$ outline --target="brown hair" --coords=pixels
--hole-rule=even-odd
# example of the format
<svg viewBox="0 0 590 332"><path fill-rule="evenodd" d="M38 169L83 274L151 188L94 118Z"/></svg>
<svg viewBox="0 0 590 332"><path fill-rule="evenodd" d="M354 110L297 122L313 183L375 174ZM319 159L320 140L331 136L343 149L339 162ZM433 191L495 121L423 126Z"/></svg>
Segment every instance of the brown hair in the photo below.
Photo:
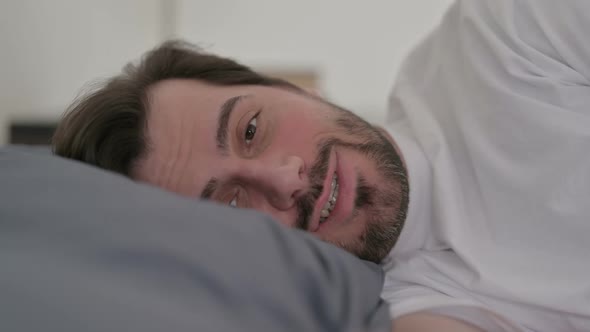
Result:
<svg viewBox="0 0 590 332"><path fill-rule="evenodd" d="M148 146L144 130L149 107L147 96L148 88L155 83L168 79L194 79L216 85L254 85L275 86L298 90L300 89L287 82L262 75L243 65L229 59L206 53L194 45L183 41L167 41L144 55L138 65L130 63L126 66L121 74L110 79L102 87L79 98L69 107L57 128L52 140L53 150L55 154L87 163L131 177L135 162L145 154Z"/></svg>

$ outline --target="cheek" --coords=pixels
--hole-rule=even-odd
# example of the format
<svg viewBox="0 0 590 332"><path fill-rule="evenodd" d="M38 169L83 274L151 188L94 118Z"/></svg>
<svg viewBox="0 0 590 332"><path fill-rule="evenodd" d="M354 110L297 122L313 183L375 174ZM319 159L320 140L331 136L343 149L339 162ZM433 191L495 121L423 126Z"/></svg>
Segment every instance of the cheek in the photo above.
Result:
<svg viewBox="0 0 590 332"><path fill-rule="evenodd" d="M319 135L325 134L328 132L333 131L334 125L327 111L320 108L302 107L297 110L287 110L278 114L276 118L278 128L282 133L290 135L291 139L315 138Z"/></svg>
<svg viewBox="0 0 590 332"><path fill-rule="evenodd" d="M269 206L263 197L261 202L257 205L253 209L259 212L269 215L274 221L287 227L294 227L297 217L297 212L294 208L288 211L281 211L276 209L271 206Z"/></svg>
<svg viewBox="0 0 590 332"><path fill-rule="evenodd" d="M276 144L278 149L284 149L285 152L294 153L300 155L312 155L315 151L321 135L328 130L322 127L315 121L301 117L299 118L287 118L281 119L280 123L276 126L273 140Z"/></svg>

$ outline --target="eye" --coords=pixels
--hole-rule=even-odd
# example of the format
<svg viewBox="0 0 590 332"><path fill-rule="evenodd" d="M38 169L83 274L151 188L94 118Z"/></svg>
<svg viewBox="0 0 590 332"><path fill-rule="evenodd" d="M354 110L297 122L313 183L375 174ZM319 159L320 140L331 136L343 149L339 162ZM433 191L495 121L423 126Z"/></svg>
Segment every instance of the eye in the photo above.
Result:
<svg viewBox="0 0 590 332"><path fill-rule="evenodd" d="M255 116L248 124L245 131L245 141L248 146L251 142L254 138L256 133L257 127L257 116Z"/></svg>
<svg viewBox="0 0 590 332"><path fill-rule="evenodd" d="M237 208L237 196L236 194L230 202L229 201L229 206L235 208Z"/></svg>

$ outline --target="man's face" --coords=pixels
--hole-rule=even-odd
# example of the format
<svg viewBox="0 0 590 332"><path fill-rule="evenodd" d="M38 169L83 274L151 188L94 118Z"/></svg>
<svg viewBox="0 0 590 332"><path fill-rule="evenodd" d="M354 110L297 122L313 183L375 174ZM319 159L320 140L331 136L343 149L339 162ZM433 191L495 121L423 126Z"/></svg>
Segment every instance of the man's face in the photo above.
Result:
<svg viewBox="0 0 590 332"><path fill-rule="evenodd" d="M138 179L186 196L209 199L232 206L255 209L269 214L282 224L306 230L365 259L378 262L384 258L394 245L403 224L408 201L408 188L404 167L391 142L371 126L351 113L311 96L281 88L258 86L215 86L193 80L168 80L151 87L146 133L149 141L149 152L139 163L134 176Z"/></svg>

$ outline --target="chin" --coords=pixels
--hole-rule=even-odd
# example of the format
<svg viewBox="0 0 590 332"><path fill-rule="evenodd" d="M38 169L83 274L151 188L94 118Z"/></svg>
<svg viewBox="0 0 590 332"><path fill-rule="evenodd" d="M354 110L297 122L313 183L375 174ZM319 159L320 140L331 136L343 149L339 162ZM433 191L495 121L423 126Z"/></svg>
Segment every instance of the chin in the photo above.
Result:
<svg viewBox="0 0 590 332"><path fill-rule="evenodd" d="M353 254L361 259L373 262L379 264L392 250L399 236L399 232L393 219L389 218L384 218L384 216L394 216L396 211L390 207L380 209L371 209L371 211L364 211L353 218L344 222L340 230L335 230L330 234L320 235L320 239L333 244Z"/></svg>

